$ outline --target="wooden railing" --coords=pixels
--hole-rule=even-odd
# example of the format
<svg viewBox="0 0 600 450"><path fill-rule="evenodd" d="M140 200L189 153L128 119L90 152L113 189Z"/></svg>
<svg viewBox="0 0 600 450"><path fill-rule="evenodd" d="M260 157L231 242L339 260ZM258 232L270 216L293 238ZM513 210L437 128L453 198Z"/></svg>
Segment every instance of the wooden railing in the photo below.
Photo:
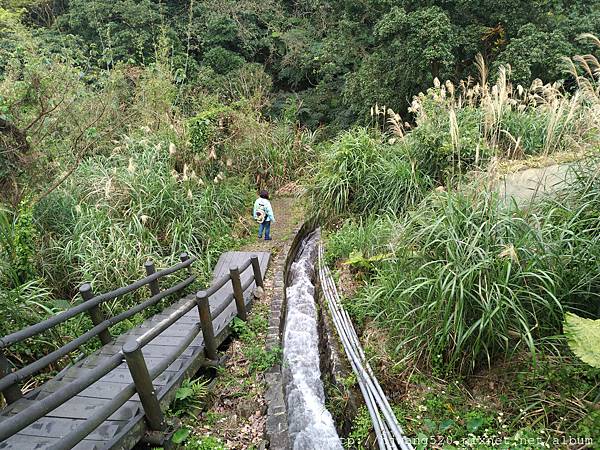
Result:
<svg viewBox="0 0 600 450"><path fill-rule="evenodd" d="M152 380L166 369L190 344L198 333L198 325L202 331L206 358L213 363L217 358L217 347L213 325L213 321L235 300L237 311L237 317L245 321L247 316L244 293L253 282L259 287L263 287L263 281L258 257L252 257L243 266L230 268L230 273L220 278L207 291L199 291L194 298L182 305L165 319L158 323L142 335L131 339L124 345L122 350L128 365L143 407L150 429L160 431L165 429L165 421ZM164 361L150 372L142 352L144 346L193 308L197 306L200 320L199 324L192 329L177 352L177 356L170 358L168 363ZM224 300L213 312L210 308L210 297L223 288L228 282L232 283L233 293ZM241 276L251 265L253 269L253 275L242 285Z"/></svg>
<svg viewBox="0 0 600 450"><path fill-rule="evenodd" d="M204 339L205 355L208 360L216 360L217 348L212 319L218 317L234 300L237 308L237 316L246 320L244 293L252 283L263 288L262 275L258 258L253 256L243 266L231 268L229 274L216 281L208 290L198 292L194 297L180 304L178 308L143 334L126 342L121 351L105 360L87 373L13 415L0 422L0 441L12 436L81 392L120 365L126 359L133 381L56 445L53 449L70 449L82 440L138 392L150 430L164 430L165 424L158 397L152 381L166 370L184 351L201 331ZM110 327L155 304L162 299L183 290L195 280L190 267L196 258L181 254L181 263L157 273L152 262L144 264L148 276L130 285L105 294L94 296L89 284L81 285L80 292L84 302L51 318L0 339L0 350L46 331L84 312L89 314L94 324L92 329L57 350L18 370L12 372L8 361L4 355L0 355L0 390L9 404L22 397L19 383L97 336L103 344L111 343ZM200 319L173 353L149 370L141 349L194 307L198 308ZM99 306L103 303L134 291L148 284L152 296L147 300L120 314L108 319L104 318ZM172 287L161 291L158 282L160 278L186 268L190 271L189 277ZM228 282L232 283L233 292L214 311L210 311L209 298L224 287ZM243 285L240 277L251 266L254 274Z"/></svg>

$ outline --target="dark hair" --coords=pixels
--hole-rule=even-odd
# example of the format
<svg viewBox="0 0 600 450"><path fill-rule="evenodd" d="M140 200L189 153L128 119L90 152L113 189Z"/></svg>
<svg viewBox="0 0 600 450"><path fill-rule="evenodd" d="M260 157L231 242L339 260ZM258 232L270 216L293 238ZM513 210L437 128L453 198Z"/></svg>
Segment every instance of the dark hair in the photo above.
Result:
<svg viewBox="0 0 600 450"><path fill-rule="evenodd" d="M261 190L259 194L260 198L267 199L267 200L269 199L269 195L268 191L264 190Z"/></svg>

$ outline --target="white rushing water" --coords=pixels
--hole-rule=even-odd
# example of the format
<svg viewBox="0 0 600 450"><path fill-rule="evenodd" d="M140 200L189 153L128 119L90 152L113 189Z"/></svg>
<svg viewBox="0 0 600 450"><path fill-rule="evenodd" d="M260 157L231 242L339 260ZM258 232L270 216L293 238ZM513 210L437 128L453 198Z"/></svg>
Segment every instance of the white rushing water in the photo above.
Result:
<svg viewBox="0 0 600 450"><path fill-rule="evenodd" d="M285 392L288 409L288 426L292 448L296 450L343 450L331 415L324 405L325 398L323 385L321 379L317 314L314 297L315 291L313 283L319 233L317 231L308 236L304 241L289 271L289 284L286 289L287 309L283 344Z"/></svg>

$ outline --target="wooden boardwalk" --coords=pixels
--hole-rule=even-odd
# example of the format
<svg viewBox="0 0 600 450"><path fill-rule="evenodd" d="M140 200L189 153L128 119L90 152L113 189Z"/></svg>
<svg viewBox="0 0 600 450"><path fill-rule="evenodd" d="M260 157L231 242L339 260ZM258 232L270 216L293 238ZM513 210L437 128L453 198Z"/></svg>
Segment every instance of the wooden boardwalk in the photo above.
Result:
<svg viewBox="0 0 600 450"><path fill-rule="evenodd" d="M120 365L75 396L19 432L0 443L0 449L29 450L38 449L61 448L61 440L74 431L94 413L107 406L117 397L130 391L133 381L127 363L123 361ZM168 406L181 382L196 372L206 361L204 353L204 340L200 331L198 308L193 308L142 348L143 355L150 370L174 352L197 327L198 334L188 347L163 373L152 381L163 410ZM184 303L188 302L196 294L191 294L175 302L161 313L147 320L76 364L64 370L51 380L0 411L0 423L15 414L33 406L38 402L77 379L121 352L123 344L128 340L145 333ZM107 419L72 449L130 449L141 439L147 429L143 408L137 394L131 392L130 398ZM210 308L212 312L221 310L224 303L230 303L213 320L214 334L219 345L229 336L229 324L237 314L236 301L231 301L233 290L230 282L210 297ZM230 267L241 266L252 256L258 256L263 277L267 269L270 253L227 252L221 256L213 273L213 283L229 274ZM250 304L255 282L250 280L253 276L251 269L241 275L242 285L250 284L244 292L245 303Z"/></svg>

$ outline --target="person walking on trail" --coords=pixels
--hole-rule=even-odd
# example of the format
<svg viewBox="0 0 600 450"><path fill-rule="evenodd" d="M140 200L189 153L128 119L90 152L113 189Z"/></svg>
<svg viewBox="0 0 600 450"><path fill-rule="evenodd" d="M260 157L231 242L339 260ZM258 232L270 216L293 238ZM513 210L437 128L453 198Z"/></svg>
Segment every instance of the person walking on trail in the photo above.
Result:
<svg viewBox="0 0 600 450"><path fill-rule="evenodd" d="M275 219L272 206L269 200L269 193L265 190L261 190L259 196L254 203L253 216L254 218L259 225L258 238L261 239L264 232L264 240L271 240L270 231L271 222L275 222Z"/></svg>

